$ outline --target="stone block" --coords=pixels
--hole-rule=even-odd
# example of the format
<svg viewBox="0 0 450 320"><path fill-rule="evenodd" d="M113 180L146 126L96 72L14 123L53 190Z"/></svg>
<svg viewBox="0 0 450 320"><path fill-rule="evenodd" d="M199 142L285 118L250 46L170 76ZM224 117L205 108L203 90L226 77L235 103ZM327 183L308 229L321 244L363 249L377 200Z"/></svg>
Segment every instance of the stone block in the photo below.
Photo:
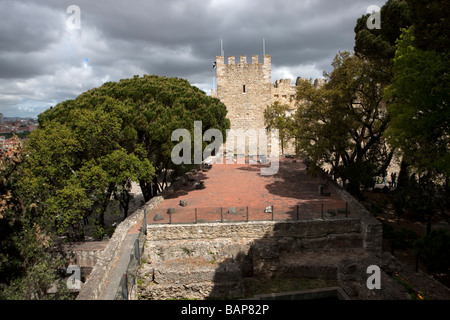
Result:
<svg viewBox="0 0 450 320"><path fill-rule="evenodd" d="M199 182L195 182L194 185L195 189L200 190L198 189L203 189L205 188L204 181L197 181Z"/></svg>

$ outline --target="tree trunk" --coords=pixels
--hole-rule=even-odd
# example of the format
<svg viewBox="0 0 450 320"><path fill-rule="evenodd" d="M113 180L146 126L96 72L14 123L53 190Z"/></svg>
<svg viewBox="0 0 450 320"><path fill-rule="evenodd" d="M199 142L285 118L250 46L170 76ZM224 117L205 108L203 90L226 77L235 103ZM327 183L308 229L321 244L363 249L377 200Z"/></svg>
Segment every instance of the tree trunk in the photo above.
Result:
<svg viewBox="0 0 450 320"><path fill-rule="evenodd" d="M127 191L125 191L124 200L122 204L122 206L124 210L124 221L127 218L129 209L129 205L131 198L130 193Z"/></svg>
<svg viewBox="0 0 450 320"><path fill-rule="evenodd" d="M140 187L144 197L145 202L148 202L153 196L152 190L152 186L151 182L140 180L139 183L140 183Z"/></svg>
<svg viewBox="0 0 450 320"><path fill-rule="evenodd" d="M153 179L152 188L153 196L157 196L159 191L160 191L159 189L158 178L159 174L157 174Z"/></svg>
<svg viewBox="0 0 450 320"><path fill-rule="evenodd" d="M129 190L122 190L119 194L115 194L114 196L116 200L118 200L120 205L123 210L123 214L124 214L123 218L124 220L127 218L129 210L129 205L131 200L131 196L130 192L127 191Z"/></svg>
<svg viewBox="0 0 450 320"><path fill-rule="evenodd" d="M102 204L100 213L99 214L99 218L98 220L100 225L103 226L105 225L104 218L106 211L110 201L110 199L114 189L115 184L110 184L107 190L107 192L105 196L105 198Z"/></svg>

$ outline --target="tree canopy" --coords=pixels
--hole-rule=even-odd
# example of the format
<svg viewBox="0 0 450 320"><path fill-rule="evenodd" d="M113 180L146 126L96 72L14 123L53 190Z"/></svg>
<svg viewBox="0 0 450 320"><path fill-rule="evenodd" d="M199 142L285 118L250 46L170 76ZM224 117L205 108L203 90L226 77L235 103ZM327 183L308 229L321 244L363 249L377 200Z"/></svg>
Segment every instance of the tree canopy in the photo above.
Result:
<svg viewBox="0 0 450 320"><path fill-rule="evenodd" d="M151 76L147 76L110 82L82 94L74 100L66 101L39 115L39 127L30 137L29 146L33 173L53 189L47 203L47 212L51 211L53 216L60 218L63 227L73 223L85 210L97 210L101 217L111 196L125 199L131 181L139 181L146 201L162 190L161 175L165 176L170 169L180 169L171 162L171 151L174 145L171 139L171 132L182 127L193 133L194 121L201 120L204 130L215 128L224 132L229 126L229 121L226 117L226 107L217 99L209 97L202 91L182 79Z"/></svg>
<svg viewBox="0 0 450 320"><path fill-rule="evenodd" d="M434 212L439 212L450 222L448 217L450 189L449 172L449 118L448 105L450 88L448 76L449 72L449 60L450 8L448 0L389 0L381 9L381 29L368 29L365 25L368 14L358 19L355 29L355 54L372 62L379 70L384 70L386 77L377 79L386 89L383 97L387 107L389 121L385 136L391 148L396 150L402 161L399 181L396 192L397 213L401 214L405 211L420 212L430 219Z"/></svg>
<svg viewBox="0 0 450 320"><path fill-rule="evenodd" d="M377 67L383 70L388 78L391 76L392 60L394 57L396 49L396 42L401 33L401 28L405 28L411 24L411 19L409 9L408 1L404 0L388 0L382 7L380 12L381 22L381 29L368 29L366 22L370 14L364 15L358 19L354 29L355 33L355 42L354 51L356 55L370 60L377 63Z"/></svg>
<svg viewBox="0 0 450 320"><path fill-rule="evenodd" d="M389 164L392 157L392 151L388 147L383 136L388 120L382 100L382 87L375 80L379 73L370 62L347 52L341 52L334 60L332 64L334 68L330 74L326 74L326 81L325 85L316 89L312 85L310 81L303 80L298 86L297 98L299 102L295 118L295 134L300 153L309 158L313 167L330 167L334 176L348 182L347 188L356 195L360 195L360 186L372 186L376 176L383 174Z"/></svg>
<svg viewBox="0 0 450 320"><path fill-rule="evenodd" d="M435 175L440 173L450 177L450 112L449 108L450 82L449 75L450 65L444 54L431 50L422 50L415 45L414 26L404 30L397 47L397 51L394 60L394 79L387 91L386 97L390 102L388 109L392 118L387 135L391 144L400 149L409 157L410 164L422 173L428 171Z"/></svg>
<svg viewBox="0 0 450 320"><path fill-rule="evenodd" d="M282 104L277 101L271 105L267 107L264 111L264 116L266 128L267 130L278 129L279 131L279 137L281 144L282 154L284 154L285 147L287 142L292 138L292 127L293 123L292 118L290 114L289 106L285 104Z"/></svg>
<svg viewBox="0 0 450 320"><path fill-rule="evenodd" d="M15 146L6 152L0 154L0 300L7 299L49 299L54 298L61 299L70 297L65 283L58 275L58 269L64 267L64 259L58 252L50 249L53 245L51 234L44 226L43 219L36 210L38 203L29 203L27 191L20 185L24 172L22 165L26 160L27 155L19 144ZM48 293L48 289L52 287L58 288L58 293L54 295Z"/></svg>

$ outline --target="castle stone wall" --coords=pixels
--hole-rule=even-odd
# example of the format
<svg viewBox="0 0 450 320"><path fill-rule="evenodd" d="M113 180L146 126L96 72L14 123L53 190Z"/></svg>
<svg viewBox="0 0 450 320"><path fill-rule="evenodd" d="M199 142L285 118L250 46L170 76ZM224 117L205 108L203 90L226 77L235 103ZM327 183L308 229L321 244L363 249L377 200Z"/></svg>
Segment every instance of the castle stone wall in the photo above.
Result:
<svg viewBox="0 0 450 320"><path fill-rule="evenodd" d="M295 109L295 105L296 101L295 99L297 88L291 85L291 79L282 79L276 81L274 86L272 90L272 103L277 101L281 104L290 106L290 112L292 113Z"/></svg>
<svg viewBox="0 0 450 320"><path fill-rule="evenodd" d="M224 57L220 56L216 57L217 79L217 90L216 97L220 99L226 106L228 111L228 117L231 123L231 130L241 129L245 131L252 128L257 133L259 129L265 129L264 118L264 111L267 106L271 104L271 92L272 88L271 75L271 57L268 55L264 56L262 63L259 63L259 56L253 55L249 63L246 56L240 56L238 64L235 57L228 57L228 63L224 64ZM259 138L255 137L256 141Z"/></svg>

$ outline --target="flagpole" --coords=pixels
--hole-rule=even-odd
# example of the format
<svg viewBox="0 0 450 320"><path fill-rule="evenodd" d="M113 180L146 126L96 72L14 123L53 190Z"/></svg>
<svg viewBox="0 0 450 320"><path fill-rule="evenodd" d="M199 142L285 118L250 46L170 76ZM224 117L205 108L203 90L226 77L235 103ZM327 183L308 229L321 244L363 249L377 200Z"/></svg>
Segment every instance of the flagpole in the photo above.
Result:
<svg viewBox="0 0 450 320"><path fill-rule="evenodd" d="M266 53L265 52L265 38L263 38L263 55L264 57Z"/></svg>

